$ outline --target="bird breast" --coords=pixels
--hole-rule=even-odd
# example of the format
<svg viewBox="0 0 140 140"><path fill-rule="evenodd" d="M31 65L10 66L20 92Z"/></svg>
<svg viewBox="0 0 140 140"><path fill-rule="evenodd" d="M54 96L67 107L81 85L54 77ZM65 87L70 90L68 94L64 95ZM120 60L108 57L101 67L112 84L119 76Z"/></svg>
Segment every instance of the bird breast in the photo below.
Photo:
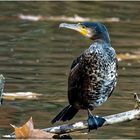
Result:
<svg viewBox="0 0 140 140"><path fill-rule="evenodd" d="M95 44L89 48L89 49L85 51L84 55L84 62L83 60L85 70L84 71L86 72L85 79L89 79L88 82L89 83L84 85L88 86L84 88L86 94L83 94L83 95L86 100L87 97L88 106L91 106L89 107L94 108L101 105L101 104L105 102L110 95L116 85L116 60L114 52L115 51L111 48L104 48L101 46L96 47L96 44ZM113 51L113 55L112 53Z"/></svg>

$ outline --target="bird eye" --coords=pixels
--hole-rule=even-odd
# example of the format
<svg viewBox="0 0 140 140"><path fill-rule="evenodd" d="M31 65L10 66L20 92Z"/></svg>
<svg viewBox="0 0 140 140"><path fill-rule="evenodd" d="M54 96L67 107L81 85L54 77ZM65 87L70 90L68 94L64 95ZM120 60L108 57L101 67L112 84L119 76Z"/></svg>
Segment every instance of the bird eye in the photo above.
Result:
<svg viewBox="0 0 140 140"><path fill-rule="evenodd" d="M85 29L87 27L83 25L82 24L82 28Z"/></svg>

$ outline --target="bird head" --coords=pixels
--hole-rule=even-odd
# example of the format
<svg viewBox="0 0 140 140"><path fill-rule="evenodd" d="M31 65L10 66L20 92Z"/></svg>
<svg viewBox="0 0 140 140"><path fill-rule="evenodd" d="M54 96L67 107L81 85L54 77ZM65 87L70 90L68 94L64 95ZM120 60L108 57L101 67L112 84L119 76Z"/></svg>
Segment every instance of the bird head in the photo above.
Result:
<svg viewBox="0 0 140 140"><path fill-rule="evenodd" d="M106 26L98 22L84 22L82 23L74 24L62 23L58 26L61 28L65 28L72 29L81 33L82 35L87 37L93 40L99 39L103 40L107 42L110 42L110 39L109 34L106 27L104 27Z"/></svg>

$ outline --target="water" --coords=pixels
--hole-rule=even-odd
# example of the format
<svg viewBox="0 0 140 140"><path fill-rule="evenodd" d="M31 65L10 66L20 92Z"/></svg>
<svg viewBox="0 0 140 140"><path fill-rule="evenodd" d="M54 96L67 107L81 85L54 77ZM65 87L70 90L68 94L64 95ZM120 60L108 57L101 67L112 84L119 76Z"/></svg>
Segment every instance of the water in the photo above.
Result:
<svg viewBox="0 0 140 140"><path fill-rule="evenodd" d="M91 44L90 40L83 37L79 34L69 30L59 30L58 27L61 22L61 19L57 21L47 20L47 17L53 16L57 17L65 15L67 17L72 17L76 14L80 17L104 21L110 33L112 45L116 50L117 53L131 53L135 52L139 53L140 49L140 31L139 27L140 23L140 15L138 14L140 11L140 2L0 2L0 73L6 77L5 92L31 91L44 94L46 98L39 100L29 101L23 100L9 101L5 101L3 106L0 109L0 135L11 133L13 131L9 124L21 125L32 116L36 127L39 128L45 128L51 126L50 121L67 103L67 79L72 61L76 57ZM107 102L97 109L95 110L95 114L106 115L117 113L132 109L134 105L133 96L134 92L140 93L140 60L131 60L127 61L123 61L119 62L119 74L118 83L113 95ZM71 134L73 138L140 138L139 132L140 128L139 121L135 121L108 126L92 132L88 135L83 132L87 132L87 130L80 132L76 132ZM32 15L36 16L40 15L46 18L46 20L30 21L23 20L18 17L19 14ZM77 115L71 122L78 120L86 119L87 117L86 111L80 111ZM104 19L113 17L118 18L120 22L106 22Z"/></svg>

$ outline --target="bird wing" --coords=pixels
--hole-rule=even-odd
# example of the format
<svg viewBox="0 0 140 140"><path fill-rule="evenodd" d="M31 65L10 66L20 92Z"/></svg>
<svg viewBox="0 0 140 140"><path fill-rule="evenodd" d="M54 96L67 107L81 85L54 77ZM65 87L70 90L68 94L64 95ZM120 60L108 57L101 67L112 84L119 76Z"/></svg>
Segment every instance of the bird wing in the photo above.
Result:
<svg viewBox="0 0 140 140"><path fill-rule="evenodd" d="M112 94L114 90L116 85L116 80L115 83L108 97L109 98ZM118 60L116 56L115 60L116 64L116 70L118 70ZM116 72L116 74L116 79L118 76Z"/></svg>
<svg viewBox="0 0 140 140"><path fill-rule="evenodd" d="M89 76L90 75L87 75L86 67L87 63L85 62L87 62L87 58L88 54L85 54L85 51L82 55L75 60L73 61L70 72L68 80L68 95L69 103L75 107L81 109L79 108L84 108L86 103L88 105L89 100L88 97L89 94L91 90L90 84L91 86L91 80ZM88 59L89 61L89 58Z"/></svg>
<svg viewBox="0 0 140 140"><path fill-rule="evenodd" d="M83 82L81 70L80 62L82 58L82 56L79 57L73 61L73 64L72 62L70 73L68 79L68 96L69 102L70 104L74 104L78 98L78 94L81 90L81 82Z"/></svg>

